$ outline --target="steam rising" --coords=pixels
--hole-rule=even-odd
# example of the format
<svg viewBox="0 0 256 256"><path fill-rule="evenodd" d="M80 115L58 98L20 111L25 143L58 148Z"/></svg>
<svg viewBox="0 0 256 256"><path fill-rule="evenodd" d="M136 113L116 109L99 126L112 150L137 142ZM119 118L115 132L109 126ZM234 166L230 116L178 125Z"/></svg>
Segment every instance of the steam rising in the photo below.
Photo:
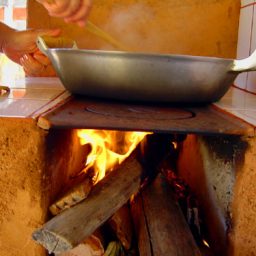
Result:
<svg viewBox="0 0 256 256"><path fill-rule="evenodd" d="M109 22L105 25L104 29L110 33L116 38L134 51L146 52L147 51L159 51L164 48L163 45L166 44L166 36L164 36L163 29L157 25L158 23L156 20L156 10L151 7L141 3L133 5L129 7L115 8L110 15Z"/></svg>

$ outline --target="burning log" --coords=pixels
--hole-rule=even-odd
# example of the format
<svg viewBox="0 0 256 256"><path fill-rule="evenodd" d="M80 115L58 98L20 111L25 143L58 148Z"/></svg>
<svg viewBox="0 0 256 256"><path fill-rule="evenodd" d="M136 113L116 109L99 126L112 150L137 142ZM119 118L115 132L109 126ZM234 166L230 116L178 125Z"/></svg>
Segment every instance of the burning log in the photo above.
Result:
<svg viewBox="0 0 256 256"><path fill-rule="evenodd" d="M33 234L33 239L42 245L51 253L57 254L71 249L79 244L87 237L92 234L95 230L115 213L120 207L126 203L131 196L139 190L142 171L142 167L132 154L130 157L126 159L120 167L111 172L94 186L88 198L71 208L67 209L47 222L41 229L36 230Z"/></svg>
<svg viewBox="0 0 256 256"><path fill-rule="evenodd" d="M117 237L121 243L123 247L127 250L129 250L131 246L132 236L132 230L133 232L132 226L132 222L130 214L130 210L127 204L123 206L107 221L112 229L115 233Z"/></svg>
<svg viewBox="0 0 256 256"><path fill-rule="evenodd" d="M104 253L104 249L102 244L100 240L97 236L93 235L91 235L91 236L85 239L85 241L69 251L56 255L57 256L98 256L102 256Z"/></svg>
<svg viewBox="0 0 256 256"><path fill-rule="evenodd" d="M146 218L143 207L142 198L141 194L140 193L136 195L136 196L131 202L131 209L134 225L138 245L139 253L140 256L153 256L151 249L150 240L150 235L147 229L147 223Z"/></svg>
<svg viewBox="0 0 256 256"><path fill-rule="evenodd" d="M197 247L189 228L181 211L174 199L168 183L162 176L158 175L154 182L147 187L139 194L136 197L131 203L132 213L134 221L140 255L140 256L169 255L191 256L196 255L202 255Z"/></svg>
<svg viewBox="0 0 256 256"><path fill-rule="evenodd" d="M59 214L60 212L77 204L86 198L89 194L91 190L93 185L92 181L90 177L87 177L87 178L83 180L79 183L74 186L65 193L55 202L51 205L49 209L52 214L55 215Z"/></svg>

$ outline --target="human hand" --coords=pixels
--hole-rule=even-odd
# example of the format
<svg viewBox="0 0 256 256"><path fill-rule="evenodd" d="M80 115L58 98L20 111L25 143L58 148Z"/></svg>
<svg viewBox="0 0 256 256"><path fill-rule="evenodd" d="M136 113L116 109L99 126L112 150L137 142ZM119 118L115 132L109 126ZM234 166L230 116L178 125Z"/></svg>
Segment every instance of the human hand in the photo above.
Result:
<svg viewBox="0 0 256 256"><path fill-rule="evenodd" d="M92 0L37 0L37 2L41 3L46 9L47 10L49 15L54 17L63 18L65 22L70 23L74 23L80 26L84 26L86 22L86 18L87 18L92 7Z"/></svg>
<svg viewBox="0 0 256 256"><path fill-rule="evenodd" d="M32 54L39 51L36 44L36 40L38 36L48 35L49 36L57 36L61 33L59 29L45 29L37 30L31 29L33 30L16 31L14 30L8 34L3 43L2 48L3 53L5 53L8 58L9 58L13 61L19 64L21 64L20 59L26 54Z"/></svg>
<svg viewBox="0 0 256 256"><path fill-rule="evenodd" d="M33 77L52 77L56 76L55 70L54 69L50 61L41 51L38 50L33 53L28 54L24 54L20 59L20 64L21 64L26 75L26 76Z"/></svg>

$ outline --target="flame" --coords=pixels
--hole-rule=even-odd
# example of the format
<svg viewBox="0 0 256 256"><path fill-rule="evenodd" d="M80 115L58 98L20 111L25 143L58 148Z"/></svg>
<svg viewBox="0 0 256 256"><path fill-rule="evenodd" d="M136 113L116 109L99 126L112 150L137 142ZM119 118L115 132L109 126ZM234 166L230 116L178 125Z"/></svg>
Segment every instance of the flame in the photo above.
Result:
<svg viewBox="0 0 256 256"><path fill-rule="evenodd" d="M96 182L102 179L105 175L107 171L111 171L116 165L120 164L129 156L139 143L146 135L151 133L141 132L124 132L120 131L100 130L85 129L77 130L77 134L80 139L80 145L90 144L91 148L91 151L87 157L84 171L86 172L88 169L93 168L95 173Z"/></svg>
<svg viewBox="0 0 256 256"><path fill-rule="evenodd" d="M210 246L206 240L204 238L202 241L205 246L209 248L210 248Z"/></svg>
<svg viewBox="0 0 256 256"><path fill-rule="evenodd" d="M172 142L172 144L175 150L176 149L178 148L178 143L176 142Z"/></svg>

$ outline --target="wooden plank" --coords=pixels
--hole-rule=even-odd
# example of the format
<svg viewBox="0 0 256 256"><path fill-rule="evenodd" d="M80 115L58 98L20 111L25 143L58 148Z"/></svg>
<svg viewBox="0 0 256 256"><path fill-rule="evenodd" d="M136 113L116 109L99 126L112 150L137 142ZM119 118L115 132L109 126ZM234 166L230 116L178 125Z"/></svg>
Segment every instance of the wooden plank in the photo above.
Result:
<svg viewBox="0 0 256 256"><path fill-rule="evenodd" d="M150 255L155 256L178 256L176 255L182 256L193 255L197 256L202 255L195 242L191 232L179 207L167 182L162 175L158 175L154 182L147 187L141 194L141 198L137 201L135 200L132 204L132 210L135 221L136 235L137 233L140 256L146 256ZM138 208L141 211L138 215ZM135 205L139 203L139 207Z"/></svg>
<svg viewBox="0 0 256 256"><path fill-rule="evenodd" d="M72 249L90 235L102 224L114 214L121 206L125 204L130 197L139 190L142 171L142 167L135 158L133 154L123 162L119 168L111 172L102 180L97 183L92 190L89 197L79 204L71 208L64 211L47 222L44 226L33 233L33 239L42 245L51 253L60 253Z"/></svg>
<svg viewBox="0 0 256 256"><path fill-rule="evenodd" d="M141 193L138 193L135 198L131 203L131 210L133 219L134 227L136 235L139 252L139 256L153 256L153 253L151 249L151 245L150 234L148 230L146 218L143 208Z"/></svg>
<svg viewBox="0 0 256 256"><path fill-rule="evenodd" d="M128 206L128 204L124 204L119 210L114 213L112 217L107 221L109 225L116 235L116 236L126 250L129 250L131 246L132 240L132 235L133 231L132 222L130 214L130 210Z"/></svg>
<svg viewBox="0 0 256 256"><path fill-rule="evenodd" d="M59 108L46 113L39 117L38 122L39 127L44 129L57 128L75 128L129 130L176 133L213 134L254 135L254 127L235 117L227 114L210 105L208 106L186 107L182 106L177 107L168 105L144 104L144 105L115 102L109 102L99 101L83 98L74 98Z"/></svg>

